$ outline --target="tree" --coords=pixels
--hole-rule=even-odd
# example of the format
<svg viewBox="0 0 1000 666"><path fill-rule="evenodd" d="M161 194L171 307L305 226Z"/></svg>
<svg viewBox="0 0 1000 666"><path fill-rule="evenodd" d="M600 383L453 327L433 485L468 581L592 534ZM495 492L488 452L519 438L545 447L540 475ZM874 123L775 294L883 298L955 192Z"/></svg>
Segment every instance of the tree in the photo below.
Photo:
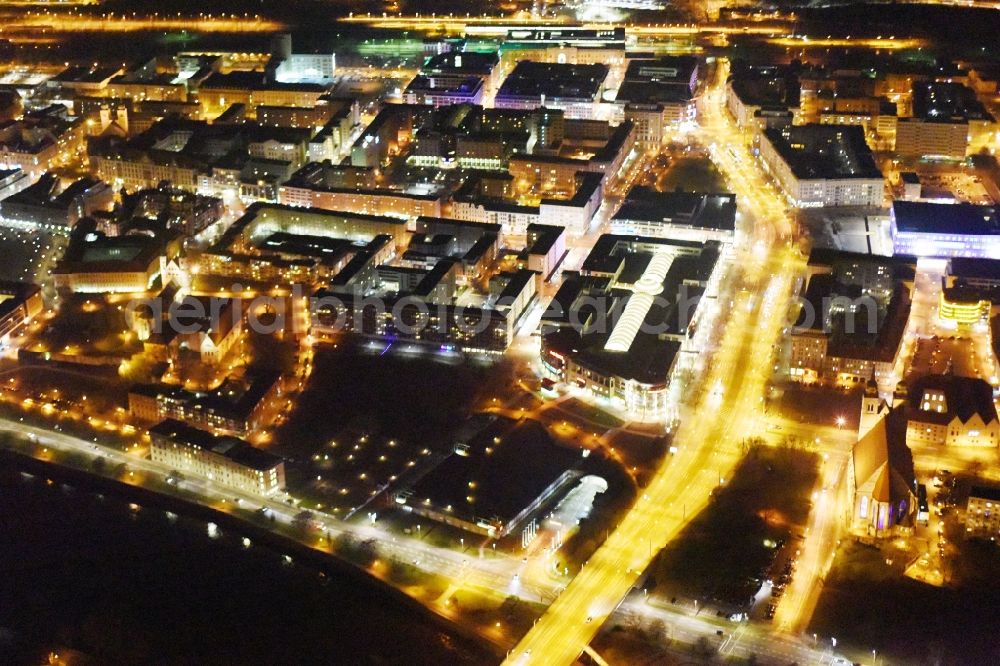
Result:
<svg viewBox="0 0 1000 666"><path fill-rule="evenodd" d="M707 661L715 652L715 649L705 636L700 636L692 647L693 653L698 656Z"/></svg>

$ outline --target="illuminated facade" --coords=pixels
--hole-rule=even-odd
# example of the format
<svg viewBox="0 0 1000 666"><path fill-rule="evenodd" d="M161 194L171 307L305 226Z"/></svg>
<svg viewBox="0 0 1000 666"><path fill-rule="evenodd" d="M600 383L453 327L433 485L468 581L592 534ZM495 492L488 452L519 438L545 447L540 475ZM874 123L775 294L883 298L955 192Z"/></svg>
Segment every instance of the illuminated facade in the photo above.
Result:
<svg viewBox="0 0 1000 666"><path fill-rule="evenodd" d="M896 151L900 156L961 159L984 146L994 146L996 130L995 120L978 99L973 90L959 83L935 81L913 83L913 117L898 120L896 137Z"/></svg>
<svg viewBox="0 0 1000 666"><path fill-rule="evenodd" d="M885 183L865 142L864 134L860 127L833 125L806 125L789 127L784 130L769 129L762 133L759 146L760 160L765 169L777 183L791 204L801 208L835 206L881 207L883 203Z"/></svg>
<svg viewBox="0 0 1000 666"><path fill-rule="evenodd" d="M699 350L709 326L702 326L714 309L720 275L720 245L713 242L704 244L647 237L604 235L584 262L581 273L567 276L541 319L542 340L541 358L544 369L563 382L615 402L638 419L661 419L676 416L670 412L671 383L677 371L685 366L685 359ZM622 272L630 254L649 259L641 275ZM598 303L593 312L586 309Z"/></svg>
<svg viewBox="0 0 1000 666"><path fill-rule="evenodd" d="M434 195L410 194L399 190L328 187L299 177L294 177L279 188L279 203L291 206L352 213L413 219L421 216L440 217L442 212L442 198Z"/></svg>
<svg viewBox="0 0 1000 666"><path fill-rule="evenodd" d="M230 437L219 437L174 420L167 420L150 429L150 455L152 460L184 474L193 474L219 484L245 492L264 496L271 495L284 489L285 485L284 461L279 457L254 447L243 440Z"/></svg>
<svg viewBox="0 0 1000 666"><path fill-rule="evenodd" d="M320 98L328 92L326 86L313 83L291 83L269 82L264 79L263 75L255 72L235 72L228 74L213 74L198 86L198 100L202 107L202 113L207 118L216 118L234 104L244 104L249 117L256 117L257 106L278 106L314 108Z"/></svg>
<svg viewBox="0 0 1000 666"><path fill-rule="evenodd" d="M40 313L43 308L43 303L40 288L34 285L24 283L0 282L0 343L6 344L18 331Z"/></svg>
<svg viewBox="0 0 1000 666"><path fill-rule="evenodd" d="M686 192L660 192L644 186L636 186L630 189L621 207L614 215L610 224L613 232L700 242L711 240L732 244L736 238L736 216L737 210L735 195Z"/></svg>
<svg viewBox="0 0 1000 666"><path fill-rule="evenodd" d="M583 64L543 63L521 60L501 86L495 97L496 108L528 110L544 107L564 110L567 118L589 119L595 117L609 71L608 66L603 64Z"/></svg>
<svg viewBox="0 0 1000 666"><path fill-rule="evenodd" d="M942 290L940 294L938 315L942 320L955 323L961 326L967 326L988 320L992 305L990 300L980 298L978 294L965 289L950 288Z"/></svg>
<svg viewBox="0 0 1000 666"><path fill-rule="evenodd" d="M853 532L869 536L887 537L897 533L900 528L912 527L912 517L916 509L916 483L914 475L912 456L905 442L905 425L901 411L892 411L877 420L868 431L862 434L853 448L848 469L848 499L851 505L849 523Z"/></svg>
<svg viewBox="0 0 1000 666"><path fill-rule="evenodd" d="M655 150L664 141L671 130L676 131L682 123L696 120L697 112L694 96L698 81L699 63L697 58L691 56L630 59L622 83L617 90L616 103L623 107L624 117L637 125L639 145L645 150Z"/></svg>
<svg viewBox="0 0 1000 666"><path fill-rule="evenodd" d="M23 119L0 125L0 169L19 169L34 180L62 160L67 160L83 146L85 135L85 124L82 118L65 120L66 107L55 105L42 110L25 113Z"/></svg>
<svg viewBox="0 0 1000 666"><path fill-rule="evenodd" d="M823 382L845 387L862 386L871 376L881 380L890 376L903 345L904 333L911 306L910 298L913 276L911 264L890 258L833 251L813 250L808 267L813 274L803 286L802 303L798 319L790 334L789 378L802 383Z"/></svg>
<svg viewBox="0 0 1000 666"><path fill-rule="evenodd" d="M310 284L330 279L344 268L360 250L371 251L377 261L389 261L399 248L405 247L406 222L400 218L336 212L327 210L258 203L252 205L242 217L235 222L217 242L200 255L199 268L203 273L259 281Z"/></svg>
<svg viewBox="0 0 1000 666"><path fill-rule="evenodd" d="M450 51L432 57L422 66L419 73L407 86L403 94L404 102L411 104L429 104L435 107L463 103L480 104L485 96L495 92L499 84L501 71L498 54L494 52L474 52Z"/></svg>
<svg viewBox="0 0 1000 666"><path fill-rule="evenodd" d="M315 296L319 308L312 329L318 335L350 332L364 337L419 344L447 351L456 350L473 353L502 354L513 341L515 318L521 312L507 313L494 308L462 307L444 303L430 303L419 297L391 299L379 299L378 303L366 302L363 298L350 293L338 292L320 292Z"/></svg>
<svg viewBox="0 0 1000 666"><path fill-rule="evenodd" d="M890 230L895 254L922 257L937 257L942 258L963 257L1000 259L1000 219L994 206L981 206L970 204L941 204L907 201L894 201L890 215Z"/></svg>
<svg viewBox="0 0 1000 666"><path fill-rule="evenodd" d="M973 486L970 491L965 514L966 534L967 538L977 538L995 540L1000 536L1000 489L992 487Z"/></svg>
<svg viewBox="0 0 1000 666"><path fill-rule="evenodd" d="M128 397L129 412L135 419L148 423L156 423L165 419L180 421L189 426L220 435L248 436L266 427L265 417L272 412L276 401L285 395L285 383L278 374L260 372L239 382L227 381L214 391L204 392L188 391L177 386L162 384L136 385L130 389Z"/></svg>
<svg viewBox="0 0 1000 666"><path fill-rule="evenodd" d="M155 287L158 282L165 284L170 281L170 265L176 262L181 246L176 235L157 238L140 235L109 237L97 235L71 244L63 258L52 270L54 285L60 291L78 293L130 293L145 292Z"/></svg>
<svg viewBox="0 0 1000 666"><path fill-rule="evenodd" d="M726 107L741 129L752 131L757 126L756 118L761 111L772 112L786 112L797 109L799 102L797 86L788 84L794 78L787 66L771 65L745 66L734 70L726 86Z"/></svg>
<svg viewBox="0 0 1000 666"><path fill-rule="evenodd" d="M993 388L982 379L945 375L930 375L919 379L909 388L909 402L907 412L907 443L912 446L983 447L996 448L1000 443L1000 425L993 399Z"/></svg>
<svg viewBox="0 0 1000 666"><path fill-rule="evenodd" d="M92 215L98 211L110 211L114 204L113 192L104 182L91 178L84 178L70 184L58 192L60 179L53 175L46 173L34 184L0 202L0 217L41 229L64 231L72 227L82 218Z"/></svg>

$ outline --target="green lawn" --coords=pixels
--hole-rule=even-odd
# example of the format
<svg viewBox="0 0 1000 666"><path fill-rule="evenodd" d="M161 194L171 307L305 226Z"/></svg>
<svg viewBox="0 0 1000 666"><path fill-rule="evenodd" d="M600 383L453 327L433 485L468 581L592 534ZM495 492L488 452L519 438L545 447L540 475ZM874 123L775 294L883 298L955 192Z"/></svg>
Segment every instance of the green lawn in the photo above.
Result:
<svg viewBox="0 0 1000 666"><path fill-rule="evenodd" d="M955 533L959 554L953 564L955 587L937 588L902 576L903 566L890 547L877 548L846 541L838 552L833 569L826 582L809 631L824 636L836 636L849 655L852 648L859 657L872 649L907 664L1000 664L1000 620L994 610L1000 606L1000 550L992 543L966 542Z"/></svg>
<svg viewBox="0 0 1000 666"><path fill-rule="evenodd" d="M672 163L660 184L661 191L672 191L678 189L685 191L716 192L723 192L727 190L724 179L709 158L703 157L680 157Z"/></svg>
<svg viewBox="0 0 1000 666"><path fill-rule="evenodd" d="M652 570L657 593L663 596L683 595L706 598L716 598L739 603L755 590L749 581L768 567L774 552L764 540L789 539L794 526L805 524L810 507L809 495L817 475L817 459L814 453L786 448L757 447L752 449L725 487L717 492L708 508L694 518L677 539L661 552Z"/></svg>

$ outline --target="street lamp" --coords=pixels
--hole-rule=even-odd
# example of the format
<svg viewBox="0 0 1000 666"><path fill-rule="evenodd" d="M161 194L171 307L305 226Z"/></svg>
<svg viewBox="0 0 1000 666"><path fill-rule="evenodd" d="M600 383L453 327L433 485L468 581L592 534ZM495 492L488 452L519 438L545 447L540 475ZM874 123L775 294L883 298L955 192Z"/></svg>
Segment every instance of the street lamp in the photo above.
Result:
<svg viewBox="0 0 1000 666"><path fill-rule="evenodd" d="M838 416L836 419L836 423L837 427L841 429L845 426L846 422L846 418L843 416Z"/></svg>

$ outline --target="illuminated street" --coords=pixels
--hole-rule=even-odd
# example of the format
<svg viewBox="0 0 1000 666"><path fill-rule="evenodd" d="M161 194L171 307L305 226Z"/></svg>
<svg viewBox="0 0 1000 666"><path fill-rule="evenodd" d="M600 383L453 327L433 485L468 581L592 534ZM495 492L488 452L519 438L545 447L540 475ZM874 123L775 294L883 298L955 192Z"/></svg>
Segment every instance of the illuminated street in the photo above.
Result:
<svg viewBox="0 0 1000 666"><path fill-rule="evenodd" d="M773 353L787 310L797 259L794 252L780 246L770 251L764 261L734 261L742 270L735 282L743 287L736 296L718 349L714 353L702 386L710 388L683 421L675 441L680 452L658 471L635 505L540 620L509 655L507 663L570 664L577 658L658 552L706 504L714 488L723 483L740 458L739 441L757 432L764 387L770 373ZM735 163L737 159L749 162L749 155L737 148L732 162L720 161L719 166L739 195L752 203L743 212L766 237L789 232L788 223L774 204L764 204L759 176ZM721 67L714 86L706 93L703 106L708 116L721 99L721 83L725 78ZM723 114L717 109L704 128L707 133L726 127ZM721 419L699 419L696 414L716 411L724 398L728 406ZM758 253L775 241L768 239L743 252ZM720 143L733 134L721 135Z"/></svg>
<svg viewBox="0 0 1000 666"><path fill-rule="evenodd" d="M284 609L292 633L254 622L228 575L245 576L238 590L329 605L318 617L369 618L406 645L413 663L596 664L737 662L834 666L995 662L1000 538L1000 334L1000 58L996 1L919 0L899 5L731 4L715 0L563 0L454 6L423 2L124 7L109 0L12 0L0 3L0 440L16 507L79 492L81 524L107 526L85 537L52 516L31 516L34 540L14 548L19 584L0 627L14 664L187 663L201 653L242 664L281 646L292 663L330 650L330 638ZM68 571L89 557L79 544L116 541L131 520L153 548L188 543L182 528L234 555L227 577L170 563L155 573L207 583L177 596L153 579L133 597L176 621L99 597L109 578L158 559L101 548L92 582ZM401 662L374 630L336 633L341 662ZM380 590L355 617L340 599L368 583ZM232 606L200 618L198 593ZM95 504L125 502L124 528Z"/></svg>
<svg viewBox="0 0 1000 666"><path fill-rule="evenodd" d="M525 566L519 559L491 552L487 554L457 553L452 549L435 547L422 540L389 535L376 526L349 524L315 512L321 521L321 531L332 538L348 533L359 539L378 538L380 556L413 563L420 570L448 578L452 584L440 598L442 602L460 590L497 590L532 601L548 601L555 598L561 586L540 572L528 581ZM145 477L168 478L171 470L145 459L65 435L7 421L4 429L34 437L39 445L101 457L113 463L121 463L140 475L126 481L142 485ZM738 636L726 641L722 653L731 655L754 654L776 658L809 659L824 663L830 653L821 649L812 650L807 641L770 636L767 631L740 626ZM635 613L646 619L660 618L670 622L676 639L692 643L705 636L714 637L718 625L710 618L674 608L664 608L645 602L640 595L633 595L617 610L622 613ZM178 487L198 497L200 502L217 510L229 511L235 497L242 502L242 506L265 507L283 524L292 524L300 510L277 500L264 500L195 479L186 479L179 482ZM448 615L448 607L442 604L437 611ZM520 576L525 582L512 582Z"/></svg>

